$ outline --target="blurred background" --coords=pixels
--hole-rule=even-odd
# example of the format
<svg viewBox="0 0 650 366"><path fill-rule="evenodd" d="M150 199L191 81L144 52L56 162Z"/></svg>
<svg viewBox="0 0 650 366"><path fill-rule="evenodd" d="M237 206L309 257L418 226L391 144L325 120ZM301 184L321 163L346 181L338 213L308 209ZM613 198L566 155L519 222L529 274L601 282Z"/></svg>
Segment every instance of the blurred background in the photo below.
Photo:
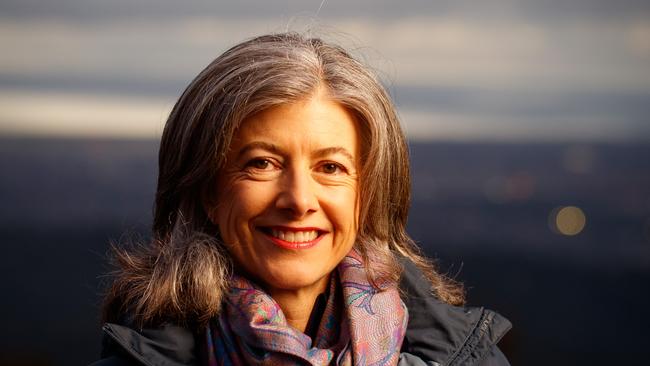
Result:
<svg viewBox="0 0 650 366"><path fill-rule="evenodd" d="M515 325L500 345L514 365L647 364L649 358L650 262L650 2L635 0L503 0L484 2L449 0L268 1L162 0L0 0L0 290L1 295L0 365L56 365L87 364L98 357L100 349L99 305L107 267L105 257L108 244L135 235L148 236L156 174L158 140L170 108L192 78L215 57L239 41L263 33L289 30L310 31L343 44L377 70L396 102L412 147L413 199L409 231L443 271L467 284L469 304L496 309Z"/></svg>

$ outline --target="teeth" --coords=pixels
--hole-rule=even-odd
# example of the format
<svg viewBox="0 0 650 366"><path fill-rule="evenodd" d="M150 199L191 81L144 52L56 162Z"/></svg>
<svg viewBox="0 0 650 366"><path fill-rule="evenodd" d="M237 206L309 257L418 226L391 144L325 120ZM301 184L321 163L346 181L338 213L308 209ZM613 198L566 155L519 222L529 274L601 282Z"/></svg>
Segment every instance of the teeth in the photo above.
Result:
<svg viewBox="0 0 650 366"><path fill-rule="evenodd" d="M271 235L282 240L289 242L299 243L303 242L307 242L315 240L318 235L317 231L314 230L310 231L300 231L296 232L290 231L284 231L273 229L271 231Z"/></svg>

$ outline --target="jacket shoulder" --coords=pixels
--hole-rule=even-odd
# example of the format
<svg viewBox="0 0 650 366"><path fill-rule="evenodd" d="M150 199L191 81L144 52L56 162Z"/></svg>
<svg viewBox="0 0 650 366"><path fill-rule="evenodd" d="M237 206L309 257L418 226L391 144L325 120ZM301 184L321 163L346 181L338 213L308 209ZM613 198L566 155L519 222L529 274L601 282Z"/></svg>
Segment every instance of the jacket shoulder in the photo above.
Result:
<svg viewBox="0 0 650 366"><path fill-rule="evenodd" d="M496 312L482 308L471 308L452 306L441 301L432 294L431 285L414 263L404 257L401 262L403 271L400 282L400 287L402 298L409 312L409 321L402 351L415 356L434 365L508 365L507 361L496 345L501 338L511 327L510 322ZM498 361L501 363L483 363L489 361Z"/></svg>
<svg viewBox="0 0 650 366"><path fill-rule="evenodd" d="M173 366L190 365L198 365L195 335L188 329L173 325L167 324L157 328L136 330L128 326L110 323L103 325L102 358L90 366L98 366L165 365Z"/></svg>

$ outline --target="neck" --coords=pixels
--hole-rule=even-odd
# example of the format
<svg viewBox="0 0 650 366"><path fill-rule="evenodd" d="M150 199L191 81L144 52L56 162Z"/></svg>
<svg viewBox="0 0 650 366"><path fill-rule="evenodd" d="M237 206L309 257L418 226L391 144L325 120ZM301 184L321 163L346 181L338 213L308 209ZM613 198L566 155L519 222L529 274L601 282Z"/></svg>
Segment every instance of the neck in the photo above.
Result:
<svg viewBox="0 0 650 366"><path fill-rule="evenodd" d="M270 295L279 305L289 325L304 333L308 324L312 311L318 296L325 291L329 283L329 276L327 276L312 286L295 290L271 289L267 289Z"/></svg>

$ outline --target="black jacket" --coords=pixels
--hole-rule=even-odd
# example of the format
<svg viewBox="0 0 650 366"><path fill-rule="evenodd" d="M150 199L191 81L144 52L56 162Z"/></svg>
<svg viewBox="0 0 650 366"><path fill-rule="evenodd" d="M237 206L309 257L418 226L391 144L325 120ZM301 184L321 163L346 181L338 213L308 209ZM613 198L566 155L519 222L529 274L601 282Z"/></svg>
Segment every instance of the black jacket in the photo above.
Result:
<svg viewBox="0 0 650 366"><path fill-rule="evenodd" d="M508 361L496 345L501 338L511 327L510 322L495 312L481 308L467 308L452 306L442 302L430 294L430 284L411 261L403 261L404 270L400 283L400 288L403 294L402 299L408 308L409 320L400 358L400 366L471 366L509 366Z"/></svg>
<svg viewBox="0 0 650 366"><path fill-rule="evenodd" d="M409 321L400 356L399 366L510 366L496 344L510 327L510 322L496 313L482 308L464 308L451 306L440 301L430 294L430 286L416 267L409 261L405 261L400 287L403 294L402 298L408 309ZM167 366L200 365L199 347L206 341L187 329L172 325L167 325L157 329L144 329L137 331L126 326L108 323L103 326L104 336L102 358L90 366L162 365Z"/></svg>

